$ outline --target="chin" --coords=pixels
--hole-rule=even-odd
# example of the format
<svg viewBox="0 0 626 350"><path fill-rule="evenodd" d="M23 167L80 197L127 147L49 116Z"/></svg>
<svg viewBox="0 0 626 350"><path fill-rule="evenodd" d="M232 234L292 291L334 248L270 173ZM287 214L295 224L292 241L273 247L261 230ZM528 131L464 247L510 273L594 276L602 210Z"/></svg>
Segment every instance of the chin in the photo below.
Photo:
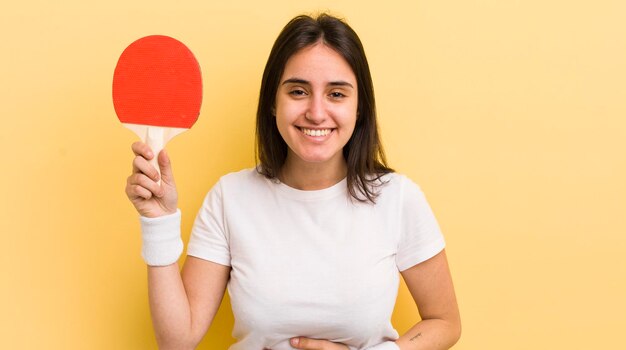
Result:
<svg viewBox="0 0 626 350"><path fill-rule="evenodd" d="M320 154L299 154L298 157L301 160L308 163L320 164L330 162L334 159L336 155Z"/></svg>
<svg viewBox="0 0 626 350"><path fill-rule="evenodd" d="M301 160L308 163L314 163L318 164L324 163L329 161L331 159L328 157L300 157Z"/></svg>

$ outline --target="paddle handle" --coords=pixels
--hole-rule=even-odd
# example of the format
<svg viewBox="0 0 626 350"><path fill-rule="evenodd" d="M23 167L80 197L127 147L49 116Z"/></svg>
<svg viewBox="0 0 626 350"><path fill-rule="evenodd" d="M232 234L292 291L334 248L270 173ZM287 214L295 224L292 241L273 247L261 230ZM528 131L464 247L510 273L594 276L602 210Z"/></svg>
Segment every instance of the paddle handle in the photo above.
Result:
<svg viewBox="0 0 626 350"><path fill-rule="evenodd" d="M145 139L145 143L150 147L154 154L153 158L149 161L152 166L156 169L159 174L159 178L158 182L159 186L161 182L160 177L160 168L158 162L158 156L164 147L165 143L164 134L164 128L160 127L156 127L148 126L146 132Z"/></svg>
<svg viewBox="0 0 626 350"><path fill-rule="evenodd" d="M160 175L160 168L158 164L158 155L165 146L172 138L181 133L189 129L184 128L164 127L126 123L122 123L125 127L131 130L145 143L152 149L154 156L150 161L150 164L153 165ZM160 179L158 183L160 184Z"/></svg>

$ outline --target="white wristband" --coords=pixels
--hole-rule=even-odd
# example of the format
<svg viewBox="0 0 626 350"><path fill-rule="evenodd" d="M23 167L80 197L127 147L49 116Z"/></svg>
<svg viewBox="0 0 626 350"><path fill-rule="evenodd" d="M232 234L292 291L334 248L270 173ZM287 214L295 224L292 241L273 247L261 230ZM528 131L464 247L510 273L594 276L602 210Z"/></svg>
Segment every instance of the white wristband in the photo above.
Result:
<svg viewBox="0 0 626 350"><path fill-rule="evenodd" d="M177 209L176 213L155 218L140 217L142 234L142 256L147 265L152 266L166 266L175 263L179 258L183 250L183 244L180 233L181 211Z"/></svg>
<svg viewBox="0 0 626 350"><path fill-rule="evenodd" d="M395 342L391 341L387 341L376 345L375 346L366 348L365 350L398 350L400 349L398 345Z"/></svg>

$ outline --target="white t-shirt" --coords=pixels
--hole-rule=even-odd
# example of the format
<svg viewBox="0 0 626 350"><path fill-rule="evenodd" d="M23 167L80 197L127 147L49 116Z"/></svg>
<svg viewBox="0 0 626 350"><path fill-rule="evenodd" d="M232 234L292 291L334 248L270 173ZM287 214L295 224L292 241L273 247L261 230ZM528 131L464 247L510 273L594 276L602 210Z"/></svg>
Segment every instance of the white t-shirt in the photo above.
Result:
<svg viewBox="0 0 626 350"><path fill-rule="evenodd" d="M237 340L230 350L292 349L288 340L297 335L345 343L353 349L363 349L399 337L390 320L399 287L399 272L434 256L444 248L445 244L436 220L419 187L406 177L393 173L386 175L375 205L350 200L345 179L332 187L314 191L301 191L275 181L269 180L252 169L224 175L208 194L196 218L187 251L189 255L232 267L228 287L235 321L233 335Z"/></svg>

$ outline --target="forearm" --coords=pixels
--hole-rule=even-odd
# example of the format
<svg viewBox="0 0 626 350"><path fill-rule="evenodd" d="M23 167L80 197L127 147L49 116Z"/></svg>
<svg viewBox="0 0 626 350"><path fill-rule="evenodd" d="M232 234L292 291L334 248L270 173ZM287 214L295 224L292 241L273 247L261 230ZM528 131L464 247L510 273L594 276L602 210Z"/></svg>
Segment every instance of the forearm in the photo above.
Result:
<svg viewBox="0 0 626 350"><path fill-rule="evenodd" d="M433 257L402 272L403 277L420 313L421 321L415 325L395 342L401 350L433 350L448 349L454 345L460 337L461 331L461 320L457 302L447 261L445 249Z"/></svg>
<svg viewBox="0 0 626 350"><path fill-rule="evenodd" d="M152 319L157 341L160 349L194 349L196 345L196 337L193 327L189 302L180 273L178 264L175 263L170 265L158 267L148 266L148 277L149 301Z"/></svg>
<svg viewBox="0 0 626 350"><path fill-rule="evenodd" d="M147 265L149 301L153 324L158 344L160 349L192 349L194 345L190 344L192 323L189 299L187 295L177 261L183 249L183 245L180 234L180 221L181 213L178 212L154 218L141 217L142 237L142 255Z"/></svg>
<svg viewBox="0 0 626 350"><path fill-rule="evenodd" d="M461 331L460 322L441 319L426 319L416 324L397 340L396 343L401 350L439 350L448 349L456 343L460 337Z"/></svg>

